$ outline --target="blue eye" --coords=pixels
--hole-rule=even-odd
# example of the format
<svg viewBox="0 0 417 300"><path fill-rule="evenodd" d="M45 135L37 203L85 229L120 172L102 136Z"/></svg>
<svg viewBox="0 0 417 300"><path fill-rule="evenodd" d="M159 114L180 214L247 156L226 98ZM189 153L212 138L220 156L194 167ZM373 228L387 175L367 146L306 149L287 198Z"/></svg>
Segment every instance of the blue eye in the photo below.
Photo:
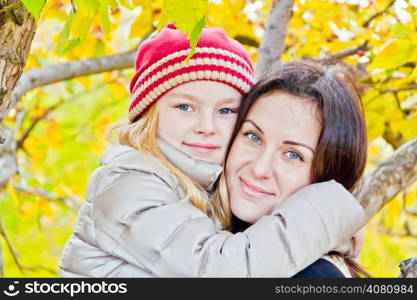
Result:
<svg viewBox="0 0 417 300"><path fill-rule="evenodd" d="M192 111L192 109L190 105L185 104L181 104L177 106L180 110L187 111Z"/></svg>
<svg viewBox="0 0 417 300"><path fill-rule="evenodd" d="M219 113L222 114L231 114L236 112L229 108L223 108L219 110Z"/></svg>
<svg viewBox="0 0 417 300"><path fill-rule="evenodd" d="M260 143L261 140L260 137L253 133L248 133L247 135L250 140L251 141L256 143Z"/></svg>
<svg viewBox="0 0 417 300"><path fill-rule="evenodd" d="M293 160L302 160L301 156L297 153L292 151L288 151L290 152L287 152L287 157Z"/></svg>

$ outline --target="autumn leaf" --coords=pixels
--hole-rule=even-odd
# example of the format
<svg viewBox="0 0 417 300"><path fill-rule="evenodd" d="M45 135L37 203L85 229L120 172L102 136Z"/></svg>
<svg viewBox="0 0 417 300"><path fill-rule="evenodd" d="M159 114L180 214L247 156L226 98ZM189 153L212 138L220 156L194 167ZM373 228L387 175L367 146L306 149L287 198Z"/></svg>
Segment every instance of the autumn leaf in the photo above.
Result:
<svg viewBox="0 0 417 300"><path fill-rule="evenodd" d="M409 61L416 47L415 43L405 40L393 40L386 43L382 48L376 55L375 59L369 67L374 68L392 69L400 66L404 64Z"/></svg>

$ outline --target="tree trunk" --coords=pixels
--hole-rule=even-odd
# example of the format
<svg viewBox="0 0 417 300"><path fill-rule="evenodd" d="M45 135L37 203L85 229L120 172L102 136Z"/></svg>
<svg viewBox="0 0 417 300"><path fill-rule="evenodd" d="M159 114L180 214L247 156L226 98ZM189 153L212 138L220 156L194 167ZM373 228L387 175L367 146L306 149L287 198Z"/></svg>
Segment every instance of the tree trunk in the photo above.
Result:
<svg viewBox="0 0 417 300"><path fill-rule="evenodd" d="M8 0L2 2L4 11L0 14L0 124L8 112L13 105L11 102L11 95L16 84L21 75L27 59L32 41L34 36L36 25L33 17L18 0Z"/></svg>
<svg viewBox="0 0 417 300"><path fill-rule="evenodd" d="M12 93L21 74L28 55L35 31L36 26L33 18L21 4L17 8L0 12L0 124L19 97L12 97ZM362 187L356 195L365 208L368 219L374 215L388 202L396 195L416 181L417 177L417 138L398 149L390 158L379 164L369 173L364 177ZM275 63L279 62L285 47L285 39L294 0L274 0L272 6L264 37L260 47L257 69L257 76L263 74ZM0 158L16 151L13 136L7 134L8 141L0 151ZM408 274L414 274L411 270L417 270L415 260L410 260L402 264L403 269L407 269ZM8 0L2 2L4 7L20 3L20 0ZM14 157L11 161L7 157L5 165L10 165L11 174L16 172L12 170L15 164ZM26 84L21 87L25 91ZM6 170L2 166L0 171ZM0 268L1 266L1 254L0 256ZM6 178L11 177L7 174Z"/></svg>
<svg viewBox="0 0 417 300"><path fill-rule="evenodd" d="M402 261L400 264L401 275L398 277L403 278L417 278L417 257L415 257Z"/></svg>
<svg viewBox="0 0 417 300"><path fill-rule="evenodd" d="M5 186L10 178L14 176L17 172L16 146L16 142L14 138L14 130L7 128L3 128L1 133L5 140L4 144L0 144L0 192Z"/></svg>
<svg viewBox="0 0 417 300"><path fill-rule="evenodd" d="M356 195L357 198L365 208L366 215L368 220L376 214L381 208L398 194L412 184L417 180L417 137L409 142L401 146L391 157L380 163L371 171L367 173L362 182L362 186Z"/></svg>
<svg viewBox="0 0 417 300"><path fill-rule="evenodd" d="M256 75L258 78L263 74L267 73L270 68L275 64L280 62L283 53L285 49L285 38L287 34L292 9L294 0L273 0L272 6L270 12L267 22L265 32L259 48L259 55L256 70Z"/></svg>

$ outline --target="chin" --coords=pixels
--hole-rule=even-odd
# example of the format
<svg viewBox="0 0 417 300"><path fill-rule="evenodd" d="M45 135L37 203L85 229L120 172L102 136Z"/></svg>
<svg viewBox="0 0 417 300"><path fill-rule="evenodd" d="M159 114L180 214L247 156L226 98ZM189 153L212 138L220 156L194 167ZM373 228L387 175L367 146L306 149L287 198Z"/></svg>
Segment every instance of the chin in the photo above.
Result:
<svg viewBox="0 0 417 300"><path fill-rule="evenodd" d="M239 219L245 222L252 224L254 224L260 217L254 215L253 212L254 211L242 209L233 209L232 207L232 213Z"/></svg>

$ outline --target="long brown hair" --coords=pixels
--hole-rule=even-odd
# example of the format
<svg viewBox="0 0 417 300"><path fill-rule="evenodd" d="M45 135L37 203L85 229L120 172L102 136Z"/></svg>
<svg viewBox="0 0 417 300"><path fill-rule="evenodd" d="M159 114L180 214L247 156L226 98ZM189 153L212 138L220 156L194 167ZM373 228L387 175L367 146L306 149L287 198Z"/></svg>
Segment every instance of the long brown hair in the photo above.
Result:
<svg viewBox="0 0 417 300"><path fill-rule="evenodd" d="M296 60L279 66L274 70L260 79L243 98L229 148L240 130L251 108L260 97L277 90L283 91L299 98L311 100L316 103L320 114L322 127L312 164L311 177L314 182L321 182L333 179L339 182L349 191L353 192L364 172L367 156L367 135L361 100L353 82L340 66L326 65L308 60ZM369 277L368 273L359 266L354 260L344 257L345 262L354 277ZM220 182L219 191L224 191L224 175ZM223 224L231 223L230 216L228 220L223 220Z"/></svg>

